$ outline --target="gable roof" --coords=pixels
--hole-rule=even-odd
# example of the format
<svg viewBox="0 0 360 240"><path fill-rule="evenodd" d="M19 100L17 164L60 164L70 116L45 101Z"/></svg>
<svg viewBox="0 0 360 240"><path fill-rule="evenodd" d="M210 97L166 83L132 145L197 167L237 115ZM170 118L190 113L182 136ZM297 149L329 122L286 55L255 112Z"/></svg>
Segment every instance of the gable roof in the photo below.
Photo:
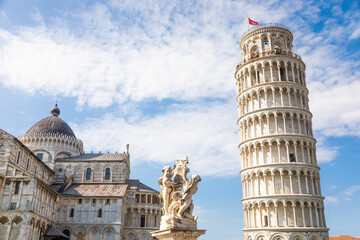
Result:
<svg viewBox="0 0 360 240"><path fill-rule="evenodd" d="M137 179L129 179L128 182L128 188L126 189L133 190L141 192L150 192L159 193L158 191L142 183Z"/></svg>

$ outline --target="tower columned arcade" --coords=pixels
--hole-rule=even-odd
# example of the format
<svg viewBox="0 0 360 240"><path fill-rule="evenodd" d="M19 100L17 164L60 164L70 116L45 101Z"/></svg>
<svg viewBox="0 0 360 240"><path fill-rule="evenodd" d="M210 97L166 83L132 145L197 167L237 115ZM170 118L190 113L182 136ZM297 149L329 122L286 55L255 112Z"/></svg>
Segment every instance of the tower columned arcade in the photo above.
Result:
<svg viewBox="0 0 360 240"><path fill-rule="evenodd" d="M242 160L240 172L243 186L244 236L244 240L328 240L328 233L324 213L324 198L321 193L319 169L317 164L315 140L312 129L312 114L309 109L308 100L308 90L306 86L305 73L306 67L299 54L292 50L293 35L286 27L276 24L264 25L251 29L243 35L240 45L244 59L238 64L235 74L237 93L237 101L239 117L237 121L239 127L240 139L239 148Z"/></svg>

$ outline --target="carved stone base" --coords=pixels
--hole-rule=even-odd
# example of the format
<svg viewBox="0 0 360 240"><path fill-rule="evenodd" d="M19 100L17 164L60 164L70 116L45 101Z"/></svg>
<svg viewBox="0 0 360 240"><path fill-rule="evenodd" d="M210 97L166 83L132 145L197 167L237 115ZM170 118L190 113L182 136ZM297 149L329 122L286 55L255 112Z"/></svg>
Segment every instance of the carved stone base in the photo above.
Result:
<svg viewBox="0 0 360 240"><path fill-rule="evenodd" d="M154 237L160 240L197 240L200 236L205 234L206 230L194 230L174 229L168 229L166 230L162 230L156 231L151 233L153 238Z"/></svg>
<svg viewBox="0 0 360 240"><path fill-rule="evenodd" d="M197 222L198 221L184 218L179 218L172 216L165 215L161 217L160 230L173 229L195 230L197 229Z"/></svg>

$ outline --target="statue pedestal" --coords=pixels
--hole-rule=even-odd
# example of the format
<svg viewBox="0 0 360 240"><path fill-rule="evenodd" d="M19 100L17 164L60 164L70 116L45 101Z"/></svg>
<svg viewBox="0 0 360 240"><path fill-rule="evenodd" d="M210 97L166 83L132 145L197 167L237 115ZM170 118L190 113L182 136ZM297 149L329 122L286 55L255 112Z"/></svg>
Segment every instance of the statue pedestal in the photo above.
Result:
<svg viewBox="0 0 360 240"><path fill-rule="evenodd" d="M197 229L192 230L180 229L176 228L172 228L172 229L161 230L157 231L151 233L153 238L154 237L160 240L197 240L200 236L205 234L206 230L195 230Z"/></svg>
<svg viewBox="0 0 360 240"><path fill-rule="evenodd" d="M196 230L197 228L197 221L195 220L184 218L176 218L178 217L164 215L164 216L161 217L160 228L160 230L173 229L193 230Z"/></svg>

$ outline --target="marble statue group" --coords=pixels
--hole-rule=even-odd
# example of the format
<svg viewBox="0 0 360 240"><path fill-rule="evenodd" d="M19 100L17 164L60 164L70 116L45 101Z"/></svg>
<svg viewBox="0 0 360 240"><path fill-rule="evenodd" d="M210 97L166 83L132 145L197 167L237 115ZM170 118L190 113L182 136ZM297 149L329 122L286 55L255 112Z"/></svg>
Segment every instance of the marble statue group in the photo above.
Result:
<svg viewBox="0 0 360 240"><path fill-rule="evenodd" d="M161 190L159 197L163 200L163 215L161 220L160 229L178 228L189 229L197 229L197 218L192 215L194 207L192 198L198 189L197 185L201 180L200 175L194 175L189 179L186 177L190 170L186 165L188 164L188 157L176 160L178 161L172 166L174 167L166 166L162 169L163 176L158 180Z"/></svg>

